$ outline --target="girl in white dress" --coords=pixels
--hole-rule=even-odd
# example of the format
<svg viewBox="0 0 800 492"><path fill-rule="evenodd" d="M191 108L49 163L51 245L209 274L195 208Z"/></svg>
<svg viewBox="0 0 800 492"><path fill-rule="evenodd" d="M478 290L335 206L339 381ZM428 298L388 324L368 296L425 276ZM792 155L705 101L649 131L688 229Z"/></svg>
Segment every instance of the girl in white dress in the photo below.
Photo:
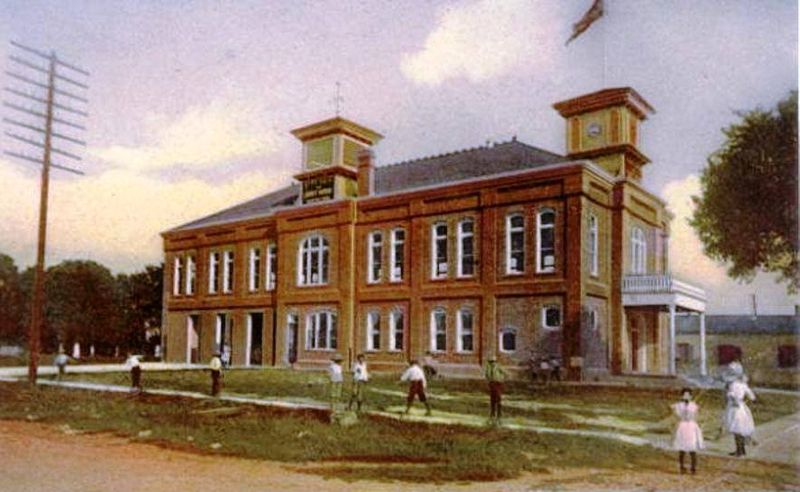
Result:
<svg viewBox="0 0 800 492"><path fill-rule="evenodd" d="M746 399L755 400L755 396L747 384L747 380L746 376L742 375L731 383L728 389L727 395L729 406L726 416L726 420L727 430L734 435L736 450L729 454L733 456L744 456L746 439L750 438L754 431L754 423L751 411L746 403Z"/></svg>
<svg viewBox="0 0 800 492"><path fill-rule="evenodd" d="M699 410L699 406L692 400L692 391L688 388L681 389L681 401L672 405L672 409L679 420L674 437L673 448L679 452L679 456L680 472L685 474L686 470L684 463L686 453L689 452L691 463L691 474L696 473L697 459L697 450L704 448L704 443L702 431L696 421Z"/></svg>

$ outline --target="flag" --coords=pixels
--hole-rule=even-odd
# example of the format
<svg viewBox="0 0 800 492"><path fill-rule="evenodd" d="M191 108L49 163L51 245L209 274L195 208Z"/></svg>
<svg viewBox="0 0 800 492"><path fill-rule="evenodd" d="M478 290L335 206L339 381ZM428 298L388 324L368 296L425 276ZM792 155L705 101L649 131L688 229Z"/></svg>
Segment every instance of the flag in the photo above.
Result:
<svg viewBox="0 0 800 492"><path fill-rule="evenodd" d="M577 23L573 24L573 32L571 36L564 45L567 45L585 31L597 20L603 15L603 0L595 0L590 8Z"/></svg>

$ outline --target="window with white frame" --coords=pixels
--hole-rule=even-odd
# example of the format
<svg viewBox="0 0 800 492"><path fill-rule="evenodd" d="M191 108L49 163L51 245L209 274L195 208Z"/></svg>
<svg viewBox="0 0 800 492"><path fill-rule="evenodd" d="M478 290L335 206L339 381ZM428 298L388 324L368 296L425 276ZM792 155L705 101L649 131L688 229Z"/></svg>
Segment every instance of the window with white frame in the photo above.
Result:
<svg viewBox="0 0 800 492"><path fill-rule="evenodd" d="M446 351L447 326L446 317L446 311L442 308L436 308L431 311L430 320L430 350L434 352L442 352Z"/></svg>
<svg viewBox="0 0 800 492"><path fill-rule="evenodd" d="M404 312L399 309L394 309L389 313L390 336L390 350L397 351L403 350L404 346Z"/></svg>
<svg viewBox="0 0 800 492"><path fill-rule="evenodd" d="M541 313L541 323L543 327L548 330L557 330L561 328L561 306L554 304L543 307Z"/></svg>
<svg viewBox="0 0 800 492"><path fill-rule="evenodd" d="M524 216L520 213L514 213L506 216L506 274L520 274L524 272L525 254L525 239Z"/></svg>
<svg viewBox="0 0 800 492"><path fill-rule="evenodd" d="M500 352L507 353L512 353L516 351L517 345L517 334L518 330L514 327L507 326L502 329L499 334L499 346Z"/></svg>
<svg viewBox="0 0 800 492"><path fill-rule="evenodd" d="M554 272L555 268L555 211L549 208L545 208L537 214L537 272L542 273Z"/></svg>
<svg viewBox="0 0 800 492"><path fill-rule="evenodd" d="M473 219L468 218L458 222L457 237L457 277L469 277L474 275L475 254L474 247L474 223Z"/></svg>
<svg viewBox="0 0 800 492"><path fill-rule="evenodd" d="M230 293L233 291L234 279L234 252L230 250L226 250L223 254L223 293Z"/></svg>
<svg viewBox="0 0 800 492"><path fill-rule="evenodd" d="M395 282L403 281L404 271L404 256L405 230L399 228L391 231L390 243L391 250L390 281Z"/></svg>
<svg viewBox="0 0 800 492"><path fill-rule="evenodd" d="M277 245L273 243L267 246L266 277L266 290L274 290L276 286L277 270Z"/></svg>
<svg viewBox="0 0 800 492"><path fill-rule="evenodd" d="M175 256L173 266L173 295L181 295L183 292L184 281L183 274L183 259L179 256Z"/></svg>
<svg viewBox="0 0 800 492"><path fill-rule="evenodd" d="M248 289L252 292L260 289L261 279L261 247L251 247L249 251L248 272Z"/></svg>
<svg viewBox="0 0 800 492"><path fill-rule="evenodd" d="M432 278L436 279L448 277L448 227L446 223L442 222L437 222L432 227L432 246L431 251L432 267Z"/></svg>
<svg viewBox="0 0 800 492"><path fill-rule="evenodd" d="M631 270L633 274L644 274L646 271L647 244L644 232L640 227L633 227L631 231Z"/></svg>
<svg viewBox="0 0 800 492"><path fill-rule="evenodd" d="M380 313L377 311L371 311L367 314L366 339L366 349L372 351L380 350L381 326Z"/></svg>
<svg viewBox="0 0 800 492"><path fill-rule="evenodd" d="M301 244L298 254L298 285L304 286L313 285L322 285L327 283L328 279L329 248L327 239L320 235L314 235L305 239Z"/></svg>
<svg viewBox="0 0 800 492"><path fill-rule="evenodd" d="M457 352L472 352L474 349L474 315L472 309L468 308L462 308L457 311L457 321L456 325L457 333Z"/></svg>
<svg viewBox="0 0 800 492"><path fill-rule="evenodd" d="M194 255L186 255L186 280L185 291L187 295L194 295L196 288L196 263Z"/></svg>
<svg viewBox="0 0 800 492"><path fill-rule="evenodd" d="M589 256L589 262L590 274L593 276L597 276L599 271L598 230L598 226L597 217L594 215L590 215L589 220L589 236L588 240Z"/></svg>
<svg viewBox="0 0 800 492"><path fill-rule="evenodd" d="M216 251L209 253L209 263L208 292L211 294L218 293L220 282L220 253Z"/></svg>
<svg viewBox="0 0 800 492"><path fill-rule="evenodd" d="M368 283L378 283L382 280L383 250L383 235L381 231L374 231L368 234L367 269L367 279Z"/></svg>
<svg viewBox="0 0 800 492"><path fill-rule="evenodd" d="M337 348L337 315L332 311L316 311L308 314L306 318L306 348L310 350L331 350Z"/></svg>

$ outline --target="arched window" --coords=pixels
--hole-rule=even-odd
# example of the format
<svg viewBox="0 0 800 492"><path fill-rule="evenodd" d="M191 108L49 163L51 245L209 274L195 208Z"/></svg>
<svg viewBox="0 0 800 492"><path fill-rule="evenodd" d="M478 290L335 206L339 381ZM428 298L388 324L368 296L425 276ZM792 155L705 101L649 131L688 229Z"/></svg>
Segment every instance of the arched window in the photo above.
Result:
<svg viewBox="0 0 800 492"><path fill-rule="evenodd" d="M593 276L597 276L599 271L599 262L598 239L598 226L597 217L594 215L590 215L589 220L589 236L588 240L589 256L589 262L590 274Z"/></svg>
<svg viewBox="0 0 800 492"><path fill-rule="evenodd" d="M457 321L456 325L457 333L457 352L472 352L474 349L474 316L473 311L469 308L462 308L457 311Z"/></svg>
<svg viewBox="0 0 800 492"><path fill-rule="evenodd" d="M646 271L647 244L644 232L640 227L633 227L631 231L631 272L634 274L644 274Z"/></svg>
<svg viewBox="0 0 800 492"><path fill-rule="evenodd" d="M306 348L310 350L331 350L337 348L337 317L335 312L331 311L316 311L318 312L309 313L306 318Z"/></svg>
<svg viewBox="0 0 800 492"><path fill-rule="evenodd" d="M555 268L555 211L546 207L537 214L537 272L542 273L554 272Z"/></svg>
<svg viewBox="0 0 800 492"><path fill-rule="evenodd" d="M327 239L320 235L314 235L307 238L301 243L298 255L298 285L304 286L309 285L322 285L328 283L329 259L329 248Z"/></svg>
<svg viewBox="0 0 800 492"><path fill-rule="evenodd" d="M366 339L366 349L372 351L380 350L381 340L380 342L381 334L381 326L380 313L377 311L371 311L367 314Z"/></svg>
<svg viewBox="0 0 800 492"><path fill-rule="evenodd" d="M524 272L525 268L525 255L524 251L525 247L525 237L524 216L520 213L516 213L506 216L506 274L519 274Z"/></svg>
<svg viewBox="0 0 800 492"><path fill-rule="evenodd" d="M499 348L500 352L507 353L511 353L516 351L517 345L517 334L518 330L514 327L508 326L502 329L499 334Z"/></svg>
<svg viewBox="0 0 800 492"><path fill-rule="evenodd" d="M430 349L434 352L442 352L446 351L447 324L446 317L446 311L442 308L436 308L431 311L430 322Z"/></svg>

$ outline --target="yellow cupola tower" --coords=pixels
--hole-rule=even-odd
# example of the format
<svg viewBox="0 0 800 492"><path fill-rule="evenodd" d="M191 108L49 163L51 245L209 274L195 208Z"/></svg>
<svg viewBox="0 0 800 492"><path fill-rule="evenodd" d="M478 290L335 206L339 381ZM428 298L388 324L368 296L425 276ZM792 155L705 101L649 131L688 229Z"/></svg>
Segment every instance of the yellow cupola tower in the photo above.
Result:
<svg viewBox="0 0 800 492"><path fill-rule="evenodd" d="M638 148L638 125L647 118L648 113L655 113L654 109L632 87L606 89L553 104L553 106L566 120L567 157L578 159L592 159L614 176L626 177L637 181L641 180L641 167L651 161Z"/></svg>
<svg viewBox="0 0 800 492"><path fill-rule="evenodd" d="M358 196L358 155L360 151L370 148L381 140L383 136L374 131L338 116L333 118L292 130L292 134L303 143L302 172L294 176L302 185L302 202L307 203L324 200Z"/></svg>

